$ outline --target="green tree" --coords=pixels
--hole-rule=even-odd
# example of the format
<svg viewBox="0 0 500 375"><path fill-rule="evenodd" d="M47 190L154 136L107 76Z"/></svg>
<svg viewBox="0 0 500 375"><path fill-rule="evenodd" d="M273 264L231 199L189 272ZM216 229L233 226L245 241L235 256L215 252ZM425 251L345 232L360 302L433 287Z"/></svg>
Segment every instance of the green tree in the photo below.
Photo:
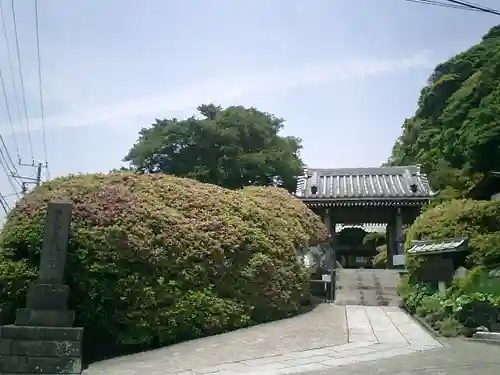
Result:
<svg viewBox="0 0 500 375"><path fill-rule="evenodd" d="M295 189L297 176L302 174L303 165L300 158L301 140L295 137L280 136L279 132L283 129L284 120L271 114L262 112L254 108L245 108L241 106L233 106L224 108L211 104L198 107L201 118L191 117L184 120L172 119L157 120L151 127L142 129L138 140L123 161L129 161L133 168L140 172L149 173L161 172L182 177L186 177L236 190L244 186L277 184L291 191Z"/></svg>
<svg viewBox="0 0 500 375"><path fill-rule="evenodd" d="M494 170L500 170L500 122L498 114L500 110L500 25L491 29L483 38L481 42L436 67L427 84L422 90L418 103L418 109L413 117L406 119L402 127L402 134L395 143L388 165L400 165L417 163L422 165L423 171L429 175L429 180L433 188L440 191L443 199L456 198L462 196L475 181L479 174Z"/></svg>

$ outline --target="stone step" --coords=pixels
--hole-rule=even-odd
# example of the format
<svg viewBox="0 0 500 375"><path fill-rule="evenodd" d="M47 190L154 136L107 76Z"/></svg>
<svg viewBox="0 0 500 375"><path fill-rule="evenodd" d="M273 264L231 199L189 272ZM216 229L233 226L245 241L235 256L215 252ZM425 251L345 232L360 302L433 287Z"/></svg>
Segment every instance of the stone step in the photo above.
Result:
<svg viewBox="0 0 500 375"><path fill-rule="evenodd" d="M345 305L384 306L399 306L399 301L397 294L397 284L399 281L399 275L397 271L391 270L352 269L351 269L337 270L336 277L337 282L336 287L336 304Z"/></svg>

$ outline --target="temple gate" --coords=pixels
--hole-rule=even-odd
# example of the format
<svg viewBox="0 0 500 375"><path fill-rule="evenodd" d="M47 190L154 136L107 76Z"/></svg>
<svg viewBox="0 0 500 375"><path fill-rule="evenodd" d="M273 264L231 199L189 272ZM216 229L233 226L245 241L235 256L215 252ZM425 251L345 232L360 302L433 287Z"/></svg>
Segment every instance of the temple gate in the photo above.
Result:
<svg viewBox="0 0 500 375"><path fill-rule="evenodd" d="M401 257L404 252L404 245L403 226L412 224L420 212L421 208L429 202L433 195L426 176L420 172L420 165L405 166L369 168L316 169L312 168L305 170L304 176L298 179L296 196L323 219L332 236L332 246L333 252L330 260L340 261L343 256L336 247L337 232L336 228L339 224L348 225L363 225L368 224L386 227L388 269L401 264ZM331 265L335 267L335 262Z"/></svg>

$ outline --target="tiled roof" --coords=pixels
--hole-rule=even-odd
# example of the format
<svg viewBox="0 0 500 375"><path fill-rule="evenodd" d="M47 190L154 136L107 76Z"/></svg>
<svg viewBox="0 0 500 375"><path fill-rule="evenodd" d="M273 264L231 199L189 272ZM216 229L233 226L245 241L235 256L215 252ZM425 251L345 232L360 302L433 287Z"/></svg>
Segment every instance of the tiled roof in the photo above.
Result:
<svg viewBox="0 0 500 375"><path fill-rule="evenodd" d="M425 175L420 173L420 166L408 166L368 168L322 169L307 169L302 177L298 179L296 196L305 200L393 200L417 199L422 200L429 199L433 194ZM315 186L317 190L313 195Z"/></svg>
<svg viewBox="0 0 500 375"><path fill-rule="evenodd" d="M423 254L438 253L451 252L465 250L467 246L468 239L465 237L456 237L458 238L435 241L412 241L413 246L408 250L408 254Z"/></svg>

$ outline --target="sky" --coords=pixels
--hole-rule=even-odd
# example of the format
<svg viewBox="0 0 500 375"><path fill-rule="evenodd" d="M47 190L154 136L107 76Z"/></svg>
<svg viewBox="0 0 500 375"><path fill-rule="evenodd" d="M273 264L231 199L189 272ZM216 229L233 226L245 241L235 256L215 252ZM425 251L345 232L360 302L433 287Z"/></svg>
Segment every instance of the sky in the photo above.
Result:
<svg viewBox="0 0 500 375"><path fill-rule="evenodd" d="M0 34L0 62L12 119L11 128L4 100L0 97L0 132L14 162L20 157L24 163L48 160L48 171L44 170L44 178L83 172L105 172L120 166L123 158L137 139L139 130L152 124L156 118L193 116L198 105L206 103L253 106L286 119L284 134L301 137L303 141L302 158L311 168L374 167L387 160L405 118L414 115L419 94L436 65L477 43L489 28L500 22L499 16L436 7L396 0L39 0L39 30L45 134L43 138L39 89L34 0L17 0L15 6L23 80L29 122L25 121L10 0L3 0L1 9L5 18L12 65L11 71L4 37ZM0 192L6 196L15 193L4 176L0 180ZM20 175L33 176L35 172L31 167L18 167ZM498 0L476 0L486 6L499 7Z"/></svg>

